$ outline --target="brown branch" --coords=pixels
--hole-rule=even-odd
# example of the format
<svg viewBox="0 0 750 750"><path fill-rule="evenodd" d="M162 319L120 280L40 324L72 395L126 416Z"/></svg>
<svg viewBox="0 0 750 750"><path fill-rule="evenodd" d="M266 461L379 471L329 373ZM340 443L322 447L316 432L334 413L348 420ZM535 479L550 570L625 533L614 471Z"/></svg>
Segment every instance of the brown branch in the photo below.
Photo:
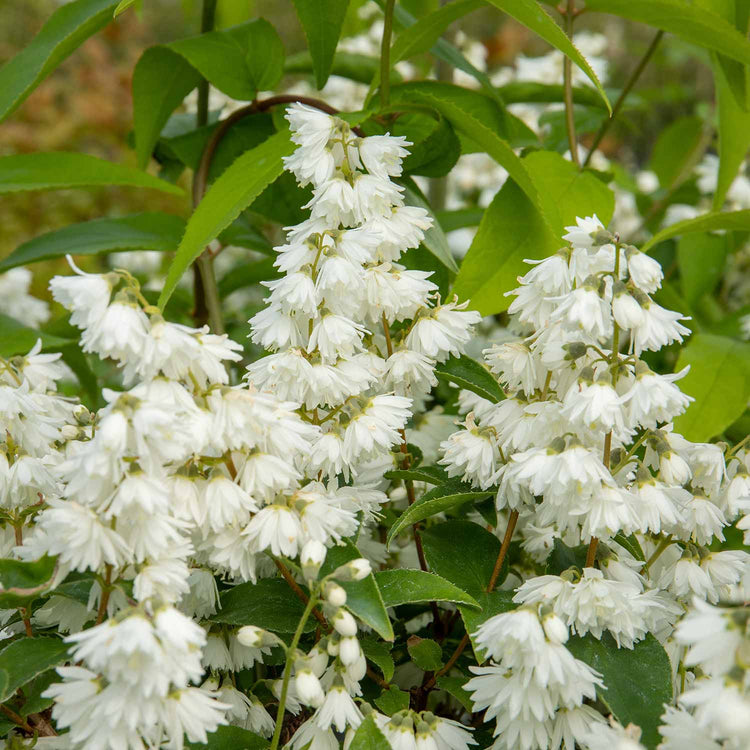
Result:
<svg viewBox="0 0 750 750"><path fill-rule="evenodd" d="M95 625L99 625L103 622L106 612L110 596L111 590L112 565L108 564L105 570L105 581L102 590L102 594L96 617Z"/></svg>
<svg viewBox="0 0 750 750"><path fill-rule="evenodd" d="M25 731L33 734L34 730L32 726L18 714L4 704L0 704L0 711L8 717L12 721Z"/></svg>
<svg viewBox="0 0 750 750"><path fill-rule="evenodd" d="M285 565L280 560L273 558L275 563L281 574L287 583L300 600L306 605L309 601L308 596L294 579L291 573ZM317 609L313 609L312 613L323 628L330 631L330 626L322 613Z"/></svg>

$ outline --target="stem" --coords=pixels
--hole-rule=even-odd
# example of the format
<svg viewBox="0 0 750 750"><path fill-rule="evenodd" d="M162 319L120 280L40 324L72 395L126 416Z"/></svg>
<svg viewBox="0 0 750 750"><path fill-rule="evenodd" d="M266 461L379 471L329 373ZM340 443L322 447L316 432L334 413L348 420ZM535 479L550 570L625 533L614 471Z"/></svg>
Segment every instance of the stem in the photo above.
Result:
<svg viewBox="0 0 750 750"><path fill-rule="evenodd" d="M506 530L500 550L498 554L492 574L486 590L489 593L493 591L501 570L509 548L519 515L519 512L514 510L510 514ZM436 682L439 677L450 671L470 641L469 633L465 633L454 652L444 666L433 674L433 675L425 684L423 689L426 690L432 687Z"/></svg>
<svg viewBox="0 0 750 750"><path fill-rule="evenodd" d="M380 70L381 77L380 84L380 99L381 107L384 108L389 104L390 88L390 52L393 23L395 0L386 0L384 11L384 23L381 47Z"/></svg>
<svg viewBox="0 0 750 750"><path fill-rule="evenodd" d="M614 105L611 116L603 121L602 124L597 132L583 164L584 169L588 165L594 153L622 108L627 97L653 55L661 40L664 34L664 30L659 30L653 38L651 43L629 78Z"/></svg>
<svg viewBox="0 0 750 750"><path fill-rule="evenodd" d="M309 598L307 604L299 622L290 645L287 651L287 655L282 684L274 732L270 747L270 750L278 750L279 743L285 710L285 706L294 657L295 652L299 643L303 630L309 616L313 610L318 599L314 596Z"/></svg>
<svg viewBox="0 0 750 750"><path fill-rule="evenodd" d="M488 593L493 591L502 568L515 528L519 515L519 511L515 510L511 512L503 541L489 582L486 590Z"/></svg>
<svg viewBox="0 0 750 750"><path fill-rule="evenodd" d="M102 588L102 594L99 605L95 625L101 624L106 613L111 590L111 580L113 567L111 564L107 564L105 570L105 584Z"/></svg>
<svg viewBox="0 0 750 750"><path fill-rule="evenodd" d="M661 542L645 564L643 570L647 574L651 566L672 543L672 535L668 534Z"/></svg>
<svg viewBox="0 0 750 750"><path fill-rule="evenodd" d="M382 321L384 334L388 356L392 356L394 351L391 336L388 322L384 311L382 317Z"/></svg>
<svg viewBox="0 0 750 750"><path fill-rule="evenodd" d="M205 79L202 79L198 86L198 97L196 121L197 127L202 127L207 123L208 119L209 82ZM217 0L203 0L200 32L205 33L212 30L214 26Z"/></svg>
<svg viewBox="0 0 750 750"><path fill-rule="evenodd" d="M572 62L568 56L565 56L563 62L563 73L565 116L569 147L572 161L579 167L581 166L578 151L578 147L575 130L573 95L572 86ZM575 15L575 0L567 0L567 6L565 14L565 29L568 37L572 37L573 24Z"/></svg>
<svg viewBox="0 0 750 750"><path fill-rule="evenodd" d="M276 565L282 576L293 591L304 604L308 604L310 599L296 582L288 569L279 559L273 558ZM329 630L331 629L323 614L318 609L313 609L312 613L324 629Z"/></svg>
<svg viewBox="0 0 750 750"><path fill-rule="evenodd" d="M22 718L21 716L5 705L0 704L0 711L8 717L12 721L25 731L33 734L34 730L27 721Z"/></svg>
<svg viewBox="0 0 750 750"><path fill-rule="evenodd" d="M585 567L589 568L594 566L595 559L597 546L599 541L597 537L593 537L590 541L588 549L584 568Z"/></svg>
<svg viewBox="0 0 750 750"><path fill-rule="evenodd" d="M21 615L27 637L33 637L33 632L29 616L29 609L22 608L18 611ZM18 525L14 525L14 537L16 546L21 546L23 542L23 520L19 519Z"/></svg>
<svg viewBox="0 0 750 750"><path fill-rule="evenodd" d="M213 261L213 257L210 252L204 251L196 262L198 271L200 273L204 295L205 304L207 312L209 326L214 334L223 334L225 330L224 328L220 297L214 271Z"/></svg>

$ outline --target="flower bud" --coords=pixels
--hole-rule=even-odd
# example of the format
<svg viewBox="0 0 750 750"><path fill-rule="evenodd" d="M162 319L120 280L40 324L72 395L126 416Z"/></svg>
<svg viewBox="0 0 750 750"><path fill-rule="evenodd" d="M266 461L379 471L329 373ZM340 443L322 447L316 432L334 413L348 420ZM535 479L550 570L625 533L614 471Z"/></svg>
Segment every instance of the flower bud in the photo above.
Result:
<svg viewBox="0 0 750 750"><path fill-rule="evenodd" d="M79 425L84 426L90 425L94 421L91 413L84 405L80 404L75 407L73 411L73 415Z"/></svg>
<svg viewBox="0 0 750 750"><path fill-rule="evenodd" d="M354 664L360 657L361 651L359 643L356 637L352 636L350 637L342 637L339 643L339 657L342 663L346 666Z"/></svg>
<svg viewBox="0 0 750 750"><path fill-rule="evenodd" d="M236 635L237 639L241 645L252 648L258 648L276 645L279 641L278 637L269 631L253 626L243 626L238 630Z"/></svg>
<svg viewBox="0 0 750 750"><path fill-rule="evenodd" d="M550 641L557 644L562 644L566 642L569 636L567 627L563 621L559 616L552 612L543 617L542 622L545 634Z"/></svg>
<svg viewBox="0 0 750 750"><path fill-rule="evenodd" d="M336 569L332 575L333 577L343 581L358 581L363 579L369 575L372 571L369 561L363 558L358 558L347 563Z"/></svg>
<svg viewBox="0 0 750 750"><path fill-rule="evenodd" d="M295 690L301 703L317 708L324 702L325 695L318 677L309 669L303 669L297 673L295 680Z"/></svg>
<svg viewBox="0 0 750 750"><path fill-rule="evenodd" d="M303 547L300 556L300 560L303 574L306 580L315 580L322 565L326 557L327 549L324 544L317 540L309 540Z"/></svg>
<svg viewBox="0 0 750 750"><path fill-rule="evenodd" d="M355 636L357 632L357 627L356 622L351 614L347 611L343 609L339 609L331 620L331 623L336 631L343 636Z"/></svg>
<svg viewBox="0 0 750 750"><path fill-rule="evenodd" d="M347 596L345 590L340 586L334 582L328 581L323 588L323 596L327 603L335 607L341 607L346 604Z"/></svg>
<svg viewBox="0 0 750 750"><path fill-rule="evenodd" d="M683 485L691 478L692 474L689 466L685 460L672 450L668 450L660 454L659 461L659 468L660 478L668 484L673 485Z"/></svg>

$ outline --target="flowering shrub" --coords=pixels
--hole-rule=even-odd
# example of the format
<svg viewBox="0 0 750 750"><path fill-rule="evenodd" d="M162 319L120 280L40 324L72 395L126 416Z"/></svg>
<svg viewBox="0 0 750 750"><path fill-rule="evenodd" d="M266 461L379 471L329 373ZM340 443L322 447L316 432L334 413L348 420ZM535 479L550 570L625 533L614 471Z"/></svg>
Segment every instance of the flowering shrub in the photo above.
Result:
<svg viewBox="0 0 750 750"><path fill-rule="evenodd" d="M382 40L379 64L369 71L370 88L339 82L336 97L358 101L342 113L307 90L257 96L281 81L285 51L273 27L261 18L224 31L211 30L214 3L205 2L202 35L145 51L134 73L135 149L142 166L161 161L162 177L72 153L0 157L0 188L72 187L106 182L174 192L184 167L193 169L194 210L187 222L159 212L99 220L38 237L5 259L0 395L4 437L0 454L0 704L8 746L126 750L191 747L385 750L744 749L750 736L750 553L750 455L740 431L747 400L747 353L736 335L710 333L702 311L669 309L684 301L651 251L677 236L703 235L707 246L748 229L743 209L703 214L657 231L649 216L631 232L614 202L638 209L587 165L611 122L604 119L583 166L578 157L574 95L610 105L601 82L607 60L588 61L535 1L493 2L557 48L539 61L519 59L516 85L563 73L567 143L554 150L543 130L555 113L536 92L514 115L496 92L512 73L491 80L440 34L478 3L455 0L417 20L386 0L383 26L360 37L360 46ZM59 8L26 54L39 67L32 82L14 60L0 72L16 88L0 97L6 116L60 58L130 3L76 0ZM717 77L750 56L740 19L690 8L664 16L668 0L654 0L654 14L636 4L621 13L661 28L638 69L644 69L664 31L712 30ZM310 43L310 68L320 89L345 58L333 58L347 4L294 0ZM468 250L442 233L452 214L429 206L424 178L437 179L452 201L480 187L481 222ZM70 319L51 323L49 305L29 295L30 274L21 264L65 254L72 272L51 279L50 295ZM421 80L405 59L430 50L472 77L465 85ZM165 278L148 257L119 252L108 267L84 272L77 242L96 255L135 249L176 250ZM741 201L739 161L721 142L715 195ZM459 154L479 148L497 162L483 183L479 161L457 182ZM219 123L208 122L209 80L235 110ZM198 86L197 116L170 113ZM569 33L580 10L570 1L562 10ZM698 283L681 263L682 293ZM223 302L222 293L245 292L237 307ZM391 63L410 81L391 85ZM180 279L193 266L192 296ZM223 323L239 308L250 321ZM394 17L403 28L391 47Z"/></svg>

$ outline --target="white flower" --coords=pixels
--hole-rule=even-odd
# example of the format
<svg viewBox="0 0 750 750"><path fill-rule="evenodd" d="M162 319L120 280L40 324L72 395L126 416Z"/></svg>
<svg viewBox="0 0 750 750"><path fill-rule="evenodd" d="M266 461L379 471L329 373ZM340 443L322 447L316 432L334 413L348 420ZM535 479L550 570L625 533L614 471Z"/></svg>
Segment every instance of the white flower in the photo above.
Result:
<svg viewBox="0 0 750 750"><path fill-rule="evenodd" d="M671 422L673 418L684 412L693 398L682 393L674 383L686 375L689 368L687 367L677 373L663 375L655 373L647 368L641 372L636 371L636 377L627 392L623 395L622 400L626 405L628 421L649 428L656 428L658 422Z"/></svg>
<svg viewBox="0 0 750 750"><path fill-rule="evenodd" d="M631 247L626 250L627 266L630 277L637 287L647 294L652 294L660 287L663 276L662 270L660 264L652 258L634 248Z"/></svg>
<svg viewBox="0 0 750 750"><path fill-rule="evenodd" d="M295 679L295 689L300 701L304 704L317 708L323 705L325 697L324 691L318 678L310 669L304 669L297 672Z"/></svg>
<svg viewBox="0 0 750 750"><path fill-rule="evenodd" d="M661 718L664 723L658 729L664 740L659 746L660 750L684 750L688 747L692 750L721 750L722 746L712 738L710 730L704 727L689 713L682 709L666 706L665 711Z"/></svg>
<svg viewBox="0 0 750 750"><path fill-rule="evenodd" d="M293 558L297 556L301 528L298 515L292 510L285 506L275 504L264 507L255 515L242 533L248 540L254 551L259 552L269 548L274 555L282 555Z"/></svg>
<svg viewBox="0 0 750 750"><path fill-rule="evenodd" d="M362 337L367 331L363 326L343 316L329 313L318 319L314 324L307 348L308 353L317 350L324 361L333 362L340 356L348 357L353 355L360 348Z"/></svg>
<svg viewBox="0 0 750 750"><path fill-rule="evenodd" d="M86 274L76 267L70 256L66 256L69 264L76 274L75 276L55 276L50 282L50 290L54 299L66 308L72 312L71 323L80 328L87 328L101 319L109 303L112 288L111 277L93 274Z"/></svg>
<svg viewBox="0 0 750 750"><path fill-rule="evenodd" d="M430 311L420 315L406 338L406 344L408 348L441 362L448 358L450 354L459 355L461 347L469 341L472 326L476 325L482 318L477 311L466 311L467 302L460 304L450 302L439 306Z"/></svg>
<svg viewBox="0 0 750 750"><path fill-rule="evenodd" d="M327 692L323 705L315 712L314 721L320 729L328 729L334 726L338 732L343 732L347 726L358 727L363 717L353 700L343 686L334 686Z"/></svg>
<svg viewBox="0 0 750 750"><path fill-rule="evenodd" d="M459 476L464 480L482 489L486 489L494 484L497 477L496 462L499 457L495 443L490 433L476 428L470 414L465 425L466 429L460 430L454 433L445 441L441 443L440 448L443 456L437 463L447 467L447 473L449 477Z"/></svg>
<svg viewBox="0 0 750 750"><path fill-rule="evenodd" d="M633 347L636 355L640 355L644 351L656 351L676 341L682 343L683 337L690 334L690 330L678 322L690 319L676 312L665 309L648 298L642 305L644 315L642 323L632 328Z"/></svg>
<svg viewBox="0 0 750 750"><path fill-rule="evenodd" d="M386 179L390 176L398 176L402 174L401 162L409 153L405 147L413 145L402 136L391 136L387 134L382 136L371 136L361 139L359 143L359 151L362 162L367 170L376 176Z"/></svg>
<svg viewBox="0 0 750 750"><path fill-rule="evenodd" d="M604 230L604 226L595 214L593 216L584 218L576 217L576 226L566 226L567 234L563 235L563 239L577 247L589 249L593 247L594 237L599 231Z"/></svg>
<svg viewBox="0 0 750 750"><path fill-rule="evenodd" d="M378 395L371 399L359 413L354 416L346 427L344 435L344 453L350 463L363 457L371 455L378 450L387 450L394 444L400 441L399 430L403 429L410 414L411 399L393 395Z"/></svg>
<svg viewBox="0 0 750 750"><path fill-rule="evenodd" d="M415 393L425 393L437 384L437 379L434 373L435 362L423 354L406 349L398 349L386 361L387 370L384 384L398 395L411 395Z"/></svg>

